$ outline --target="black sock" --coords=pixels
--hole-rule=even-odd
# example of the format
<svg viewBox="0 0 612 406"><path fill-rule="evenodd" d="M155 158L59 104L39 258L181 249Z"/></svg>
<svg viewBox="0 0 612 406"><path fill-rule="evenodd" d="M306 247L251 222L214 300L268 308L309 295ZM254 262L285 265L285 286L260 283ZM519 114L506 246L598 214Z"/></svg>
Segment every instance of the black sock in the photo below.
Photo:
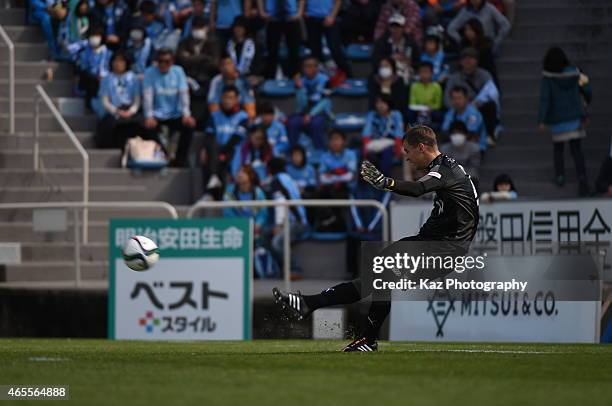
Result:
<svg viewBox="0 0 612 406"><path fill-rule="evenodd" d="M306 304L313 311L319 308L342 304L349 304L360 300L360 294L357 288L353 282L346 282L329 288L317 295L303 296Z"/></svg>
<svg viewBox="0 0 612 406"><path fill-rule="evenodd" d="M366 323L366 327L364 332L364 336L370 340L375 340L378 338L379 332L385 320L390 312L391 306L391 301L373 301L371 304L368 316Z"/></svg>

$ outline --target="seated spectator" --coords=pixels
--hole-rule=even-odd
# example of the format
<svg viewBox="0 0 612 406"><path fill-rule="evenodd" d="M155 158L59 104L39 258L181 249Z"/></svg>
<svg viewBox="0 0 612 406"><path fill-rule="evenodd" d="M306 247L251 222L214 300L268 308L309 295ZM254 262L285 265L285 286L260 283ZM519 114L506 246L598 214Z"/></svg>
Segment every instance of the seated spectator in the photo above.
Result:
<svg viewBox="0 0 612 406"><path fill-rule="evenodd" d="M208 95L208 106L211 113L218 110L220 99L223 89L229 86L235 87L239 93L239 103L242 109L246 111L250 120L254 120L256 113L253 93L245 79L241 77L232 59L226 56L221 59L220 64L220 73L214 76L210 84Z"/></svg>
<svg viewBox="0 0 612 406"><path fill-rule="evenodd" d="M465 4L467 0L421 0L420 3L421 3L423 23L426 27L437 25L439 24L446 27L451 20L455 17L458 12Z"/></svg>
<svg viewBox="0 0 612 406"><path fill-rule="evenodd" d="M442 126L442 131L448 134L451 128L451 124L457 121L463 122L466 126L468 134L468 139L472 140L478 143L483 153L487 148L487 138L486 131L482 116L476 107L469 103L467 94L467 90L463 87L458 86L451 89L451 108L447 111Z"/></svg>
<svg viewBox="0 0 612 406"><path fill-rule="evenodd" d="M448 130L450 142L442 144L440 148L441 152L455 159L475 181L479 178L479 172L481 160L480 148L478 144L468 139L468 130L464 122L460 121L454 121Z"/></svg>
<svg viewBox="0 0 612 406"><path fill-rule="evenodd" d="M368 87L369 109L372 110L375 108L375 100L382 95L390 96L392 110L396 110L401 112L402 116L406 115L407 111L408 89L401 78L396 75L395 62L390 58L382 58L379 63L377 69L368 80Z"/></svg>
<svg viewBox="0 0 612 406"><path fill-rule="evenodd" d="M174 158L170 163L175 166L186 166L188 152L196 122L191 114L189 93L186 76L182 67L174 65L174 56L170 50L162 49L157 53L157 66L151 66L145 70L143 85L143 95L144 125L149 133L149 138L157 139L161 127L167 127L170 135L177 131L181 133L177 150Z"/></svg>
<svg viewBox="0 0 612 406"><path fill-rule="evenodd" d="M234 21L232 28L232 36L227 43L225 50L226 54L231 58L239 74L244 78L251 78L255 75L259 74L258 63L259 56L256 47L255 41L248 36L248 20L243 16L239 16Z"/></svg>
<svg viewBox="0 0 612 406"><path fill-rule="evenodd" d="M90 16L91 24L104 27L104 42L111 50L116 50L120 48L123 40L127 37L129 25L129 12L122 0L96 0Z"/></svg>
<svg viewBox="0 0 612 406"><path fill-rule="evenodd" d="M79 49L76 54L76 68L79 79L79 89L85 93L86 104L90 109L92 99L97 96L99 88L100 80L108 74L109 63L112 53L103 43L103 28L94 26L90 30L88 37L88 41L74 44L74 49Z"/></svg>
<svg viewBox="0 0 612 406"><path fill-rule="evenodd" d="M260 123L266 134L268 142L272 148L273 155L277 157L287 157L289 150L289 141L286 130L285 125L276 118L276 111L273 105L269 102L262 102L260 109Z"/></svg>
<svg viewBox="0 0 612 406"><path fill-rule="evenodd" d="M305 22L307 33L307 43L313 57L319 61L323 61L322 41L324 35L332 57L338 69L335 79L338 83L343 81L343 78L352 77L352 69L345 54L342 43L339 23L337 17L341 4L341 0L308 0L306 3L305 16L306 14Z"/></svg>
<svg viewBox="0 0 612 406"><path fill-rule="evenodd" d="M141 90L140 81L134 73L128 70L128 61L126 55L118 50L111 59L112 72L102 80L99 93L105 114L101 119L98 126L96 137L96 143L99 148L123 148L128 138L141 134L141 124L142 118L137 114L140 108L140 98Z"/></svg>
<svg viewBox="0 0 612 406"><path fill-rule="evenodd" d="M484 203L492 203L496 201L514 200L518 198L517 192L512 180L509 176L505 174L501 174L495 178L494 183L493 191L483 193L480 198Z"/></svg>
<svg viewBox="0 0 612 406"><path fill-rule="evenodd" d="M422 39L422 27L419 6L412 0L388 0L382 7L379 14L374 33L374 38L377 39L381 38L390 28L390 18L394 15L398 14L404 17L405 21L402 25L404 33L408 35L416 43L421 43Z"/></svg>
<svg viewBox="0 0 612 406"><path fill-rule="evenodd" d="M471 47L478 51L478 65L489 72L492 76L495 83L498 84L497 73L493 52L493 43L491 39L485 36L482 24L477 18L472 18L467 21L463 29L462 41L459 48L463 49Z"/></svg>
<svg viewBox="0 0 612 406"><path fill-rule="evenodd" d="M250 165L257 174L260 180L264 181L267 176L267 164L273 157L271 148L267 140L264 130L261 126L252 126L248 131L248 138L238 148L232 162L232 176L235 178L240 167L246 164Z"/></svg>
<svg viewBox="0 0 612 406"><path fill-rule="evenodd" d="M248 15L249 14L244 12L242 0L211 0L211 6L210 10L211 16L211 28L219 39L223 50L231 35L231 28L235 18L244 14Z"/></svg>
<svg viewBox="0 0 612 406"><path fill-rule="evenodd" d="M389 57L394 60L396 68L396 74L403 79L405 84L409 84L413 76L412 64L419 61L419 48L417 44L410 35L406 34L403 28L407 20L401 14L395 14L390 17L389 24L389 31L386 33L375 42L372 59L375 67L383 57Z"/></svg>
<svg viewBox="0 0 612 406"><path fill-rule="evenodd" d="M346 148L346 135L340 129L334 129L330 132L328 150L322 155L319 170L320 197L330 199L347 199L349 195L349 191L353 187L357 177L357 157L354 151ZM317 211L317 220L316 229L319 231L342 231L346 230L346 222L343 214L345 209L338 207L329 210L321 209Z"/></svg>
<svg viewBox="0 0 612 406"><path fill-rule="evenodd" d="M331 111L331 103L329 85L329 77L325 74L319 71L319 61L314 57L306 57L303 62L302 67L302 75L295 78L297 112L289 117L287 125L287 129L290 145L294 147L298 143L300 134L303 130L311 139L315 149L322 151L325 147L324 137L327 123L327 116Z"/></svg>
<svg viewBox="0 0 612 406"><path fill-rule="evenodd" d="M611 143L610 151L602 163L597 177L595 185L597 193L605 197L612 197L612 145Z"/></svg>
<svg viewBox="0 0 612 406"><path fill-rule="evenodd" d="M143 27L135 26L130 29L129 37L126 48L127 54L132 63L131 70L142 78L146 69L151 63L153 55L152 41L146 37L146 32Z"/></svg>
<svg viewBox="0 0 612 406"><path fill-rule="evenodd" d="M193 25L194 19L204 19L206 27L208 27L210 23L210 14L206 7L209 0L192 0L192 9L190 15L186 18L184 23L181 35L181 40L184 40L190 37Z"/></svg>
<svg viewBox="0 0 612 406"><path fill-rule="evenodd" d="M461 54L461 70L451 75L446 85L445 92L445 105L450 106L450 94L451 90L457 87L462 87L466 89L468 95L468 99L480 112L485 123L486 131L489 137L488 142L491 146L495 144L494 140L497 130L500 98L499 100L499 92L490 73L478 66L478 51L472 48L465 48Z"/></svg>
<svg viewBox="0 0 612 406"><path fill-rule="evenodd" d="M166 18L168 18L169 16L170 22L168 25L173 27L173 29L177 29L184 30L185 26L187 22L190 18L192 14L193 10L193 4L191 0L174 0L168 2L166 6Z"/></svg>
<svg viewBox="0 0 612 406"><path fill-rule="evenodd" d="M351 0L348 8L344 11L341 26L342 36L344 44L359 43L369 43L373 42L374 27L375 27L382 3L378 0Z"/></svg>
<svg viewBox="0 0 612 406"><path fill-rule="evenodd" d="M56 34L53 27L53 19L58 17L64 12L55 10L53 4L49 4L49 2L45 0L30 0L29 7L29 20L33 23L40 24L48 46L50 60L57 59L60 55L60 51Z"/></svg>
<svg viewBox="0 0 612 406"><path fill-rule="evenodd" d="M463 7L454 19L448 24L447 32L450 37L458 45L461 41L460 31L471 18L477 18L482 24L484 31L484 35L492 39L494 50L498 50L504 38L508 35L511 28L510 24L506 17L502 14L492 5L485 0L469 0L467 5Z"/></svg>
<svg viewBox="0 0 612 406"><path fill-rule="evenodd" d="M272 231L271 246L271 251L278 264L282 267L284 256L284 240L283 227L286 213L289 213L290 237L292 242L301 239L309 231L309 227L305 208L302 206L293 206L288 210L281 206L276 206L273 211L274 215L273 220L274 227ZM269 162L268 171L271 177L270 190L270 195L272 199L279 202L302 199L299 188L297 184L286 171L286 164L283 158L274 158ZM291 257L291 265L292 279L297 279L301 278L301 273L295 261L295 256Z"/></svg>
<svg viewBox="0 0 612 406"><path fill-rule="evenodd" d="M290 155L291 159L287 166L287 172L296 182L300 190L300 192L304 198L312 198L316 196L316 190L318 182L316 171L312 165L307 162L307 158L305 150L301 145L297 145L290 149Z"/></svg>
<svg viewBox="0 0 612 406"><path fill-rule="evenodd" d="M438 82L432 81L433 71L433 67L431 63L427 62L422 62L418 69L418 73L419 81L411 84L410 91L409 114L409 124L417 123L438 128L443 118L442 104L443 94L442 88Z"/></svg>
<svg viewBox="0 0 612 406"><path fill-rule="evenodd" d="M139 8L140 12L140 18L134 25L143 27L146 33L146 37L150 39L154 49L158 49L168 28L165 23L159 17L157 13L157 4L152 0L143 0L140 4Z"/></svg>
<svg viewBox="0 0 612 406"><path fill-rule="evenodd" d="M377 98L374 111L370 111L367 116L365 125L363 129L363 145L364 157L372 162L387 176L391 176L391 170L394 158L401 157L402 152L401 145L404 130L402 116L397 110L391 110L391 101L388 96L382 95Z"/></svg>
<svg viewBox="0 0 612 406"><path fill-rule="evenodd" d="M80 41L86 39L89 28L91 23L89 14L90 12L89 4L87 0L81 0L73 7L75 8L69 10L68 17L68 31L67 42L68 44Z"/></svg>
<svg viewBox="0 0 612 406"><path fill-rule="evenodd" d="M421 63L426 62L432 65L433 74L432 79L437 82L445 82L448 76L448 66L445 62L445 54L442 48L441 39L436 35L426 35L424 42L424 46L420 58Z"/></svg>
<svg viewBox="0 0 612 406"><path fill-rule="evenodd" d="M218 191L225 182L229 167L240 145L245 140L248 117L246 112L240 109L238 90L235 86L228 86L222 91L220 109L211 113L205 131L204 146L200 152L200 161L203 171L203 179L205 187L205 191L218 198Z"/></svg>

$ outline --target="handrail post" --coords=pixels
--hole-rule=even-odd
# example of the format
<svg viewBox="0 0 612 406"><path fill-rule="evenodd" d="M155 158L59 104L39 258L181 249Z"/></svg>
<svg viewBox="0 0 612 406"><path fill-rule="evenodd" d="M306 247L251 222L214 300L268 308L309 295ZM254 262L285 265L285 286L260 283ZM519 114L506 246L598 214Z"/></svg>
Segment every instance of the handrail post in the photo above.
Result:
<svg viewBox="0 0 612 406"><path fill-rule="evenodd" d="M34 166L34 171L38 173L39 167L39 144L40 122L40 106L41 98L37 97L35 101L35 108L34 131L33 156Z"/></svg>
<svg viewBox="0 0 612 406"><path fill-rule="evenodd" d="M290 206L286 205L284 209L283 236L283 270L284 286L286 291L290 291L291 279L291 256L290 249L291 251L290 228L290 221L289 217L290 213Z"/></svg>
<svg viewBox="0 0 612 406"><path fill-rule="evenodd" d="M81 267L80 246L79 227L80 229L79 222L79 211L76 207L73 212L74 212L74 225L73 223L75 246L74 250L75 262L75 287L81 287Z"/></svg>
<svg viewBox="0 0 612 406"><path fill-rule="evenodd" d="M89 220L87 204L89 203L89 156L85 155L83 158L83 202L85 206L83 208L83 240L84 244L88 244L89 239L88 232L88 220Z"/></svg>
<svg viewBox="0 0 612 406"><path fill-rule="evenodd" d="M9 85L9 131L11 135L15 133L15 51L14 44L2 26L0 26L0 35L5 43L8 49L9 53L9 70L8 74L9 80L8 87Z"/></svg>

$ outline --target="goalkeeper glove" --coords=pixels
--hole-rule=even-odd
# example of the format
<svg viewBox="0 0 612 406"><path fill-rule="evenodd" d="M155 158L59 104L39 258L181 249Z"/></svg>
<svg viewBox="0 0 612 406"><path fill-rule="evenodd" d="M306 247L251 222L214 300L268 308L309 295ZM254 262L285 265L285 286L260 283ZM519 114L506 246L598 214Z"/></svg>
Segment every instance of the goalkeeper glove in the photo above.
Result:
<svg viewBox="0 0 612 406"><path fill-rule="evenodd" d="M394 179L383 175L370 161L364 160L361 165L361 169L360 172L363 179L370 184L376 188L381 190L388 191L392 191L395 184Z"/></svg>

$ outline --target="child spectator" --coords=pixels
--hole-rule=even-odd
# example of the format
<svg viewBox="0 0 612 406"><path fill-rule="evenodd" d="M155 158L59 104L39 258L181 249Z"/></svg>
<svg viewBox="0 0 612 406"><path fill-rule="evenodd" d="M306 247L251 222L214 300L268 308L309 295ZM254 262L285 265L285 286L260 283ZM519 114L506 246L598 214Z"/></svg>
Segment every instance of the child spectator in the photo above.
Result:
<svg viewBox="0 0 612 406"><path fill-rule="evenodd" d="M226 56L221 59L220 64L220 73L215 76L211 81L208 96L208 106L211 113L219 109L219 102L223 89L229 86L235 87L239 93L239 102L241 106L248 114L250 120L254 120L256 113L253 93L248 84L240 75L233 61L230 57Z"/></svg>
<svg viewBox="0 0 612 406"><path fill-rule="evenodd" d="M515 187L512 180L509 176L505 174L501 174L495 178L494 183L493 192L484 192L480 198L483 202L488 203L492 203L496 201L513 200L517 199L518 195Z"/></svg>
<svg viewBox="0 0 612 406"><path fill-rule="evenodd" d="M244 78L251 77L258 73L258 54L254 40L248 36L247 26L248 22L247 18L243 16L238 16L234 21L232 28L232 37L227 43L225 50L226 54L231 58L239 74Z"/></svg>
<svg viewBox="0 0 612 406"><path fill-rule="evenodd" d="M211 29L214 30L221 43L221 44L223 50L231 35L231 27L236 17L249 13L244 13L242 0L211 0Z"/></svg>
<svg viewBox="0 0 612 406"><path fill-rule="evenodd" d="M408 35L417 43L421 43L422 37L422 27L419 6L412 0L388 0L382 7L378 17L374 33L374 38L378 39L381 37L388 31L390 23L390 18L394 15L398 14L404 17L404 24L402 24L403 32Z"/></svg>
<svg viewBox="0 0 612 406"><path fill-rule="evenodd" d="M127 37L129 22L129 12L122 0L96 0L95 5L91 12L91 21L92 25L100 26L104 28L104 41L107 46L114 50L118 49L122 44L122 40Z"/></svg>
<svg viewBox="0 0 612 406"><path fill-rule="evenodd" d="M393 59L385 57L380 60L377 69L369 79L368 84L369 110L375 109L375 100L382 95L390 96L391 106L392 110L397 110L405 117L407 109L408 89L401 78L396 75L395 63Z"/></svg>
<svg viewBox="0 0 612 406"><path fill-rule="evenodd" d="M206 191L211 192L218 191L224 183L229 166L239 146L245 138L248 116L246 112L240 109L238 89L234 86L227 86L222 92L220 108L211 113L205 132L204 146L200 152L200 161L203 171L203 177Z"/></svg>
<svg viewBox="0 0 612 406"><path fill-rule="evenodd" d="M370 111L367 116L365 125L363 129L363 144L364 156L375 164L385 175L390 176L394 157L401 157L401 140L403 136L403 122L401 114L396 110L391 110L391 101L388 96L382 95L377 98L374 111Z"/></svg>
<svg viewBox="0 0 612 406"><path fill-rule="evenodd" d="M182 67L174 65L174 56L170 50L162 49L157 53L157 66L151 66L145 70L143 85L143 94L144 126L148 130L150 138L156 138L161 126L169 128L169 134L180 131L180 137L175 157L171 164L175 166L186 166L188 151L196 122L191 114L189 92L186 76Z"/></svg>
<svg viewBox="0 0 612 406"><path fill-rule="evenodd" d="M497 73L493 52L493 43L491 39L485 36L482 24L477 18L472 18L467 21L463 29L462 41L460 45L461 49L472 47L478 51L478 65L489 72L492 76L495 83L498 84Z"/></svg>
<svg viewBox="0 0 612 406"><path fill-rule="evenodd" d="M264 131L261 126L252 126L248 131L248 139L240 145L237 152L234 157L232 164L232 174L235 178L240 167L248 163L257 174L260 180L264 181L267 176L267 164L273 157L271 148L268 142Z"/></svg>
<svg viewBox="0 0 612 406"><path fill-rule="evenodd" d="M134 73L128 70L128 58L123 52L119 51L113 55L111 62L112 72L102 80L99 93L105 114L100 120L96 137L96 143L99 148L123 148L127 139L140 134L141 117L137 115L140 108L140 96L141 90L140 81Z"/></svg>
<svg viewBox="0 0 612 406"><path fill-rule="evenodd" d="M319 61L314 57L306 57L303 62L302 75L295 78L297 112L289 117L287 125L287 129L290 145L294 146L298 144L300 132L304 131L311 139L316 150L322 151L325 147L324 135L326 130L327 115L331 113L331 103L329 85L329 77L323 73L319 71Z"/></svg>
<svg viewBox="0 0 612 406"><path fill-rule="evenodd" d="M417 123L431 126L435 128L439 127L443 117L442 107L443 93L442 88L439 83L432 81L433 71L433 67L431 63L427 62L422 62L418 69L419 81L411 84L410 91L409 114L409 123Z"/></svg>
<svg viewBox="0 0 612 406"><path fill-rule="evenodd" d="M448 65L444 64L445 58L445 54L442 47L440 38L436 35L427 35L424 41L423 52L420 57L421 63L426 62L432 64L433 75L432 79L437 82L443 82L447 79L448 73Z"/></svg>
<svg viewBox="0 0 612 406"><path fill-rule="evenodd" d="M484 122L481 114L473 105L469 103L466 89L462 87L454 87L451 91L451 107L446 113L442 127L442 132L449 133L452 123L459 120L465 124L468 132L468 138L473 140L479 144L483 153L487 148L487 137Z"/></svg>
<svg viewBox="0 0 612 406"><path fill-rule="evenodd" d="M91 108L91 100L96 97L99 89L100 80L108 74L109 63L112 53L103 43L103 28L94 26L90 30L88 37L88 41L74 44L74 48L80 48L76 55L77 61L77 70L79 77L79 88L84 92L87 106Z"/></svg>
<svg viewBox="0 0 612 406"><path fill-rule="evenodd" d="M290 149L291 160L287 166L287 173L295 180L299 187L301 193L304 198L311 198L316 196L317 180L317 173L313 166L307 162L307 157L304 149L301 145L297 145Z"/></svg>
<svg viewBox="0 0 612 406"><path fill-rule="evenodd" d="M454 121L448 129L450 142L442 144L440 148L441 152L455 159L475 181L479 178L479 172L481 160L480 148L478 144L472 141L468 140L468 131L464 122L460 121Z"/></svg>
<svg viewBox="0 0 612 406"><path fill-rule="evenodd" d="M288 155L289 147L289 142L285 126L280 121L276 119L276 111L273 105L269 102L262 102L260 109L260 123L265 132L268 142L272 148L273 155L277 157L285 157Z"/></svg>
<svg viewBox="0 0 612 406"><path fill-rule="evenodd" d="M482 24L485 36L493 40L494 49L498 49L504 39L510 31L511 27L509 22L506 17L502 14L492 5L485 0L469 0L467 5L463 7L454 19L449 24L447 30L448 35L458 44L461 42L460 31L471 18L477 18Z"/></svg>

